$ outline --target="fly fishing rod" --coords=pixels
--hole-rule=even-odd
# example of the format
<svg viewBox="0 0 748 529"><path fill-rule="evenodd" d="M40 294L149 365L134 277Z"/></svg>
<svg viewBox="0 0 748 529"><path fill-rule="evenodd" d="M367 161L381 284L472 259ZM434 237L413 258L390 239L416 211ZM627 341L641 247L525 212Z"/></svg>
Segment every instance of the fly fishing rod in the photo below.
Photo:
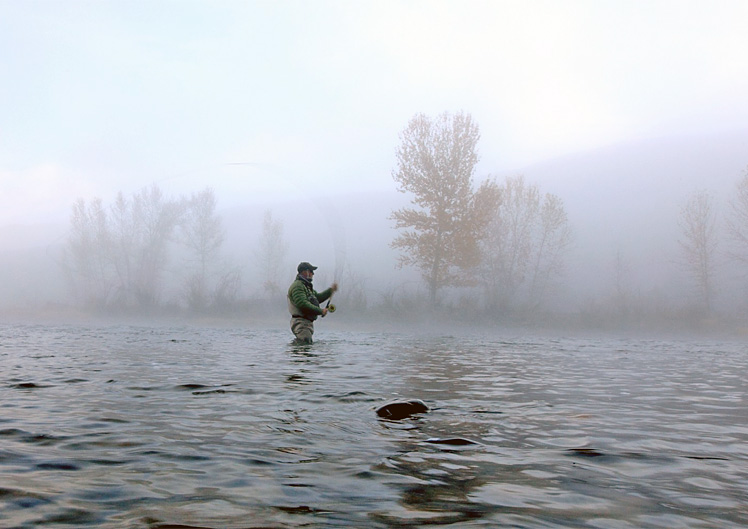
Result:
<svg viewBox="0 0 748 529"><path fill-rule="evenodd" d="M324 217L327 222L334 248L335 258L335 266L333 278L333 284L337 287L339 278L341 277L345 266L346 254L346 244L344 228L337 210L332 203L324 204ZM331 313L336 312L336 306L331 302L335 292L333 291L327 301L325 308Z"/></svg>
<svg viewBox="0 0 748 529"><path fill-rule="evenodd" d="M336 310L336 306L333 304L331 304L332 294L331 294L330 298L329 298L325 307L328 311L330 313L334 313Z"/></svg>

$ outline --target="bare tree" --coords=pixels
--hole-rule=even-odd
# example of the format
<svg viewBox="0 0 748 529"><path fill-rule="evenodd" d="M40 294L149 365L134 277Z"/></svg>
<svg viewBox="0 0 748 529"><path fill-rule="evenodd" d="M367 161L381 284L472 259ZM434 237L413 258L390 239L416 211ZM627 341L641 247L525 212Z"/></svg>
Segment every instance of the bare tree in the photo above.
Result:
<svg viewBox="0 0 748 529"><path fill-rule="evenodd" d="M159 188L154 185L150 188L142 190L128 200L120 191L111 209L112 256L118 279L118 305L125 307L131 306L150 307L157 303L162 285L161 280L169 255L169 246L175 229L181 218L183 207L181 202L165 198Z"/></svg>
<svg viewBox="0 0 748 529"><path fill-rule="evenodd" d="M519 176L515 178L507 178L504 184L500 187L501 199L491 219L488 231L482 241L482 247L484 254L482 261L483 280L486 287L487 305L490 310L508 306L514 298L519 288L526 280L532 256L532 238L534 225L537 219L539 204L539 189L535 186L525 187L524 177Z"/></svg>
<svg viewBox="0 0 748 529"><path fill-rule="evenodd" d="M212 294L211 277L217 270L220 249L225 239L225 234L220 217L216 213L216 198L212 189L207 188L202 191L192 195L185 205L185 210L179 232L179 239L188 250L187 263L187 276L185 284L185 293L188 306L194 310L205 310L210 303Z"/></svg>
<svg viewBox="0 0 748 529"><path fill-rule="evenodd" d="M85 305L102 308L108 304L112 289L113 271L111 257L111 238L106 214L100 198L94 198L89 205L84 199L79 199L74 203L71 218L71 228L66 247L63 262L75 296Z"/></svg>
<svg viewBox="0 0 748 529"><path fill-rule="evenodd" d="M112 259L116 274L115 293L115 303L121 306L126 306L132 296L130 291L135 280L134 276L135 262L137 258L135 254L136 242L136 232L135 221L132 214L130 201L125 197L123 193L119 191L110 209L110 221L112 241Z"/></svg>
<svg viewBox="0 0 748 529"><path fill-rule="evenodd" d="M273 219L271 210L267 210L264 214L262 231L255 254L256 261L259 265L264 289L271 296L281 293L280 275L284 269L284 263L288 248L284 235L284 226L282 221Z"/></svg>
<svg viewBox="0 0 748 529"><path fill-rule="evenodd" d="M530 283L530 299L535 306L540 305L544 300L548 291L553 285L554 280L561 276L564 270L564 259L565 253L571 242L572 237L571 230L562 200L558 196L546 193L544 197L538 224L535 232L534 261Z"/></svg>
<svg viewBox="0 0 748 529"><path fill-rule="evenodd" d="M212 297L212 308L218 312L233 310L237 302L239 290L241 286L241 270L237 267L223 267L220 273Z"/></svg>
<svg viewBox="0 0 748 529"><path fill-rule="evenodd" d="M716 216L711 195L706 191L701 191L694 194L687 202L681 211L678 224L681 230L680 243L685 270L693 277L702 307L707 313L711 310L713 298L713 278L714 274L717 243L716 228Z"/></svg>
<svg viewBox="0 0 748 529"><path fill-rule="evenodd" d="M619 313L624 314L628 312L631 301L630 285L631 267L619 249L616 253L613 265L613 283L614 288L613 297L613 302L615 307Z"/></svg>
<svg viewBox="0 0 748 529"><path fill-rule="evenodd" d="M467 271L476 266L479 260L478 241L482 236L498 197L497 188L493 181L484 182L477 191L473 191L473 177L478 159L477 144L480 137L479 129L469 114L461 113L453 115L445 112L434 120L420 113L413 117L400 135L401 143L396 153L398 165L392 174L399 191L412 193L415 197L410 202L418 208L403 208L392 213L396 229L403 230L390 245L401 251L399 266L409 265L417 267L428 287L431 304L437 303L437 291L444 286L464 284L468 279Z"/></svg>
<svg viewBox="0 0 748 529"><path fill-rule="evenodd" d="M521 289L526 288L527 302L536 306L541 303L550 287L563 270L563 256L571 241L571 231L561 199L551 194L542 195L537 185L526 185L524 176L508 177L499 188L501 199L493 211L488 230L481 242L482 256L480 274L485 290L487 307L492 310L509 309L516 301Z"/></svg>
<svg viewBox="0 0 748 529"><path fill-rule="evenodd" d="M729 215L727 219L727 231L731 243L731 247L728 251L728 255L733 259L744 264L748 264L748 167L744 172L742 179L737 182L734 196L730 202L730 208Z"/></svg>

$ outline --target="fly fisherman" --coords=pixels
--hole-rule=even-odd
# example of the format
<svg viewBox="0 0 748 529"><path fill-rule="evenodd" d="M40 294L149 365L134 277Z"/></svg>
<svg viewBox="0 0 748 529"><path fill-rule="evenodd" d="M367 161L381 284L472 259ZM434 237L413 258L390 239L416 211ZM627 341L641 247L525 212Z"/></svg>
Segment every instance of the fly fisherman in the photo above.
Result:
<svg viewBox="0 0 748 529"><path fill-rule="evenodd" d="M331 297L333 293L337 291L338 287L337 283L333 283L330 288L320 293L314 290L312 282L316 267L307 262L301 262L297 268L298 275L289 288L287 297L289 311L292 317L291 322L291 329L296 338L297 343L311 344L314 330L313 323L319 315L323 317L328 313L328 308L321 308L320 304Z"/></svg>

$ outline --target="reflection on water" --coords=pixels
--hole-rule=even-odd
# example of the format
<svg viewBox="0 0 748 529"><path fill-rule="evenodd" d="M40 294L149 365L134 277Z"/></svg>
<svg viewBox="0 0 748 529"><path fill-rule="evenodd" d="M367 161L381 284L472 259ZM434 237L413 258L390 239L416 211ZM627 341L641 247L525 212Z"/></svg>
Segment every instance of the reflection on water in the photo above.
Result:
<svg viewBox="0 0 748 529"><path fill-rule="evenodd" d="M748 354L739 343L601 339L593 340L475 335L426 337L370 333L327 333L311 346L291 346L287 331L110 326L106 327L0 325L0 527L206 527L210 528L287 527L423 527L450 524L460 527L720 528L747 525L748 471L748 408L746 404ZM379 418L373 410L394 398L425 400L431 411L396 422Z"/></svg>

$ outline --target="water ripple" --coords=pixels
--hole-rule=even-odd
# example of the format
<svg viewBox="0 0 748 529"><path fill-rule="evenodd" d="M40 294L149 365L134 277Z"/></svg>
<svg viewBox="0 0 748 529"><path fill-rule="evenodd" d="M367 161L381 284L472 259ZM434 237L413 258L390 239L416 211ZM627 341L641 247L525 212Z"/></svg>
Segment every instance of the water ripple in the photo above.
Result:
<svg viewBox="0 0 748 529"><path fill-rule="evenodd" d="M745 499L748 495L746 404L748 355L742 344L725 342L517 337L479 335L419 337L392 334L332 332L307 348L290 345L287 331L176 327L0 325L3 399L0 404L0 527L46 527L157 528L426 527L430 526L585 527L609 529L746 526ZM386 401L424 399L430 411L399 420L381 420L374 411Z"/></svg>

